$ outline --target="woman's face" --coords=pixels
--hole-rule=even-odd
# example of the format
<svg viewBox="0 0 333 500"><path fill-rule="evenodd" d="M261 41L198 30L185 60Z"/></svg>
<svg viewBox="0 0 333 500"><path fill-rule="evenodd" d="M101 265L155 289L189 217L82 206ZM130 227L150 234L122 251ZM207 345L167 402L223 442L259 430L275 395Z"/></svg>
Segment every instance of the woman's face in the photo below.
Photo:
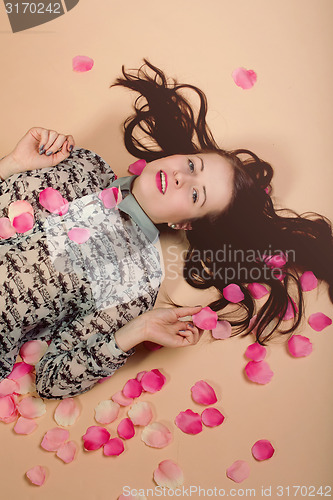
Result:
<svg viewBox="0 0 333 500"><path fill-rule="evenodd" d="M190 155L175 155L152 161L145 167L140 176L135 179L132 185L132 193L144 211L154 224L165 223L181 223L222 211L227 208L232 198L233 184L233 169L228 160L215 153L199 153Z"/></svg>

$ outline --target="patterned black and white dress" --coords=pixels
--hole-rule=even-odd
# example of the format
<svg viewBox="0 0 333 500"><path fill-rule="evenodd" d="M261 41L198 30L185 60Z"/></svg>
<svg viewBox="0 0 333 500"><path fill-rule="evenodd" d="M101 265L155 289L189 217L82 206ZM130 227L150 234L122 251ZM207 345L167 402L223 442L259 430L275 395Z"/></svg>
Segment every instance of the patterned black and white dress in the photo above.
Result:
<svg viewBox="0 0 333 500"><path fill-rule="evenodd" d="M109 166L95 153L79 148L74 150L69 158L55 167L15 175L0 184L0 217L6 217L9 204L17 200L28 200L34 208L35 224L31 230L0 241L0 380L8 376L12 369L22 344L33 339L50 341L47 351L36 366L36 387L40 397L61 399L87 392L99 379L112 375L134 352L134 348L124 353L115 343L114 333L132 319L153 308L162 278L162 266L159 253L149 233L140 224L140 217L136 221L121 209L122 203L112 209L106 208L97 194L117 181L122 191L125 203L133 195L122 190L122 178L115 181L115 175ZM39 204L39 192L48 187L56 188L69 202L69 211L63 216L52 214ZM86 242L80 244L68 238L68 231L76 227L88 229L90 236ZM141 216L147 218L138 204L134 201Z"/></svg>

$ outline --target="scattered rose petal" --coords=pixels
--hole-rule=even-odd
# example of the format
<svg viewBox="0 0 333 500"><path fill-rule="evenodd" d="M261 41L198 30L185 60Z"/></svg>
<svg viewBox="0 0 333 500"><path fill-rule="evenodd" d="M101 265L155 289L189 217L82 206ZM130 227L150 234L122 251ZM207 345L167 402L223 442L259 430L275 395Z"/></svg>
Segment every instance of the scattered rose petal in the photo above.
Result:
<svg viewBox="0 0 333 500"><path fill-rule="evenodd" d="M91 58L87 56L75 56L72 60L72 65L73 71L78 72L86 72L91 70L94 64L94 60Z"/></svg>
<svg viewBox="0 0 333 500"><path fill-rule="evenodd" d="M104 445L103 451L104 455L109 456L119 456L124 450L124 445L122 440L116 437L111 439Z"/></svg>
<svg viewBox="0 0 333 500"><path fill-rule="evenodd" d="M166 487L173 490L178 488L184 484L184 477L183 472L177 464L171 460L165 460L160 462L157 468L154 472L153 476L155 481L157 485L162 487Z"/></svg>
<svg viewBox="0 0 333 500"><path fill-rule="evenodd" d="M242 88L243 89L251 89L256 82L257 81L257 77L256 73L252 70L247 70L243 67L239 67L232 72L232 77L236 85Z"/></svg>
<svg viewBox="0 0 333 500"><path fill-rule="evenodd" d="M100 448L108 442L110 438L110 433L105 428L97 426L92 426L87 429L86 433L83 437L84 445L85 450L96 450Z"/></svg>
<svg viewBox="0 0 333 500"><path fill-rule="evenodd" d="M48 346L46 341L36 340L32 340L24 343L20 349L19 353L21 357L24 362L31 365L35 365L43 356L47 350Z"/></svg>
<svg viewBox="0 0 333 500"><path fill-rule="evenodd" d="M217 325L216 328L212 329L212 336L216 339L226 339L230 337L231 337L232 329L231 324L227 321L223 320L221 321L217 321Z"/></svg>
<svg viewBox="0 0 333 500"><path fill-rule="evenodd" d="M21 214L28 213L33 216L34 215L34 211L32 206L28 201L24 200L19 200L12 202L8 207L8 217L12 224L14 218L20 216Z"/></svg>
<svg viewBox="0 0 333 500"><path fill-rule="evenodd" d="M64 429L58 428L53 428L46 432L41 443L41 447L47 451L57 451L62 444L69 439L69 431Z"/></svg>
<svg viewBox="0 0 333 500"><path fill-rule="evenodd" d="M313 348L312 345L311 341L307 337L300 335L293 335L288 341L288 348L291 355L295 357L303 357L307 356L312 353Z"/></svg>
<svg viewBox="0 0 333 500"><path fill-rule="evenodd" d="M63 215L68 212L69 204L67 200L63 198L60 192L50 187L48 187L42 191L39 195L39 203L46 209L51 212L59 215Z"/></svg>
<svg viewBox="0 0 333 500"><path fill-rule="evenodd" d="M133 405L129 411L128 409L128 415L135 426L136 425L143 426L147 426L151 421L153 417L153 415L152 410L150 404L147 402L138 402Z"/></svg>
<svg viewBox="0 0 333 500"><path fill-rule="evenodd" d="M172 439L172 435L170 431L166 426L161 423L157 422L153 422L147 426L142 430L141 437L142 441L147 445L151 447L158 448L162 448L166 446L170 443Z"/></svg>
<svg viewBox="0 0 333 500"><path fill-rule="evenodd" d="M146 372L148 371L144 370L140 372L139 372L136 377L136 378L140 383L145 373L148 373Z"/></svg>
<svg viewBox="0 0 333 500"><path fill-rule="evenodd" d="M138 380L134 379L129 379L126 383L122 391L125 397L132 398L136 398L140 396L142 392L143 389L141 384Z"/></svg>
<svg viewBox="0 0 333 500"><path fill-rule="evenodd" d="M111 399L115 402L119 404L121 406L126 406L130 405L133 401L133 399L132 398L128 398L123 395L122 391L119 391L113 395Z"/></svg>
<svg viewBox="0 0 333 500"><path fill-rule="evenodd" d="M118 416L120 408L119 404L111 400L104 400L99 403L95 409L95 419L98 423L105 424L109 424L115 420Z"/></svg>
<svg viewBox="0 0 333 500"><path fill-rule="evenodd" d="M8 376L7 378L10 379L16 380L28 373L29 373L34 370L34 366L28 364L24 362L17 362L19 363L15 363L12 371Z"/></svg>
<svg viewBox="0 0 333 500"><path fill-rule="evenodd" d="M255 315L250 319L249 324L248 331L249 329L250 331L253 326L257 318L257 315ZM252 329L251 333L254 333L252 334L256 335L257 329L257 327L253 328L255 329Z"/></svg>
<svg viewBox="0 0 333 500"><path fill-rule="evenodd" d="M272 255L265 255L265 254L262 256L264 261L265 261L266 265L272 268L279 268L283 267L286 263L287 262L287 258L285 254L283 252L279 252L279 253Z"/></svg>
<svg viewBox="0 0 333 500"><path fill-rule="evenodd" d="M13 413L10 416L0 419L3 423L7 424L16 421L19 415L19 414L16 408Z"/></svg>
<svg viewBox="0 0 333 500"><path fill-rule="evenodd" d="M22 417L33 419L42 415L46 412L46 406L42 399L36 397L28 396L23 399L18 403L17 408Z"/></svg>
<svg viewBox="0 0 333 500"><path fill-rule="evenodd" d="M196 413L189 409L178 414L175 419L175 423L179 429L188 434L199 434L202 430L202 425L201 416L197 413Z"/></svg>
<svg viewBox="0 0 333 500"><path fill-rule="evenodd" d="M12 396L10 395L5 395L7 396L0 397L0 420L3 421L6 419L10 418L12 416L16 409L16 405L14 400Z"/></svg>
<svg viewBox="0 0 333 500"><path fill-rule="evenodd" d="M150 393L154 393L158 391L162 388L165 383L165 378L159 370L150 370L152 371L147 371L143 376L141 380L141 384L143 389L148 392Z"/></svg>
<svg viewBox="0 0 333 500"><path fill-rule="evenodd" d="M87 241L90 237L90 230L86 228L82 228L76 227L68 231L67 236L68 234L69 239L79 244L81 244Z"/></svg>
<svg viewBox="0 0 333 500"><path fill-rule="evenodd" d="M60 402L55 410L54 414L54 418L58 425L63 426L70 426L74 424L77 420L80 414L80 410L77 404L75 399L71 398L66 398Z"/></svg>
<svg viewBox="0 0 333 500"><path fill-rule="evenodd" d="M146 167L146 161L142 159L140 159L135 162L131 164L128 168L128 170L131 174L136 175L140 175L145 167Z"/></svg>
<svg viewBox="0 0 333 500"><path fill-rule="evenodd" d="M30 434L36 429L38 425L37 422L31 419L27 419L23 417L19 417L14 427L14 431L18 434L21 434L26 435Z"/></svg>
<svg viewBox="0 0 333 500"><path fill-rule="evenodd" d="M275 451L270 441L263 439L264 440L259 440L253 445L251 450L253 455L256 460L261 461L271 458Z"/></svg>
<svg viewBox="0 0 333 500"><path fill-rule="evenodd" d="M115 207L121 202L122 198L122 196L120 188L114 187L110 187L112 188L107 188L102 191L98 194L98 198L101 199L105 208L110 209Z"/></svg>
<svg viewBox="0 0 333 500"><path fill-rule="evenodd" d="M273 376L273 372L271 370L267 362L263 361L251 361L245 366L245 371L248 378L252 381L259 384L265 384L269 383Z"/></svg>
<svg viewBox="0 0 333 500"><path fill-rule="evenodd" d="M12 225L9 219L5 217L1 217L3 218L0 218L0 237L1 239L5 239L13 237L16 233L15 229Z"/></svg>
<svg viewBox="0 0 333 500"><path fill-rule="evenodd" d="M250 283L247 288L248 290L251 294L253 298L257 299L261 299L261 298L269 293L268 289L263 285L259 283Z"/></svg>
<svg viewBox="0 0 333 500"><path fill-rule="evenodd" d="M58 449L56 453L56 456L62 460L63 462L68 463L72 462L74 460L77 449L76 443L72 441L68 441L68 442L61 444Z"/></svg>
<svg viewBox="0 0 333 500"><path fill-rule="evenodd" d="M249 476L250 472L250 467L248 463L242 460L237 460L226 470L226 474L228 478L229 478L235 482L239 483L246 479Z"/></svg>
<svg viewBox="0 0 333 500"><path fill-rule="evenodd" d="M217 402L217 398L214 390L206 381L200 380L191 387L192 399L196 402L200 404L207 405L213 404Z"/></svg>
<svg viewBox="0 0 333 500"><path fill-rule="evenodd" d="M285 321L294 318L295 315L291 302L293 303L297 314L298 310L298 308L296 304L292 298L291 301L289 299L286 312L283 317L282 319Z"/></svg>
<svg viewBox="0 0 333 500"><path fill-rule="evenodd" d="M215 408L207 408L202 412L201 417L201 419L204 425L210 427L214 427L222 424L225 418L221 413L220 411Z"/></svg>
<svg viewBox="0 0 333 500"><path fill-rule="evenodd" d="M28 373L16 380L16 382L18 387L16 391L14 391L18 394L22 395L30 393L35 391L36 387L35 383L36 377L35 373Z"/></svg>
<svg viewBox="0 0 333 500"><path fill-rule="evenodd" d="M328 326L332 324L332 319L320 312L312 314L311 314L309 318L308 319L308 323L311 327L313 329L316 331L320 332L321 331Z"/></svg>
<svg viewBox="0 0 333 500"><path fill-rule="evenodd" d="M26 474L27 478L34 484L38 486L44 485L46 474L44 467L40 466L35 466L27 471Z"/></svg>
<svg viewBox="0 0 333 500"><path fill-rule="evenodd" d="M14 392L18 393L17 392L19 388L17 381L6 378L7 379L3 379L0 383L0 397L5 396L13 394Z"/></svg>
<svg viewBox="0 0 333 500"><path fill-rule="evenodd" d="M144 341L143 343L146 349L152 351L154 351L159 349L163 347L163 346L154 342L148 341Z"/></svg>
<svg viewBox="0 0 333 500"><path fill-rule="evenodd" d="M135 429L133 424L130 418L124 418L119 424L117 428L117 431L120 438L125 439L131 439L135 434Z"/></svg>
<svg viewBox="0 0 333 500"><path fill-rule="evenodd" d="M193 315L192 316L192 320L195 325L199 328L205 330L212 330L216 328L217 324L218 317L217 313L207 306L207 307L202 308L200 312Z"/></svg>
<svg viewBox="0 0 333 500"><path fill-rule="evenodd" d="M261 361L265 358L266 354L266 348L258 343L256 342L250 345L249 345L245 353L245 356L250 359L256 361Z"/></svg>
<svg viewBox="0 0 333 500"><path fill-rule="evenodd" d="M305 271L300 278L300 280L301 286L303 291L310 291L314 289L318 286L318 281L316 277L312 271Z"/></svg>
<svg viewBox="0 0 333 500"><path fill-rule="evenodd" d="M231 284L223 288L223 295L229 302L236 303L240 302L244 299L244 295L240 288L237 284Z"/></svg>
<svg viewBox="0 0 333 500"><path fill-rule="evenodd" d="M17 216L13 219L12 224L17 233L24 233L32 229L34 225L34 217L29 213L24 213L18 216Z"/></svg>

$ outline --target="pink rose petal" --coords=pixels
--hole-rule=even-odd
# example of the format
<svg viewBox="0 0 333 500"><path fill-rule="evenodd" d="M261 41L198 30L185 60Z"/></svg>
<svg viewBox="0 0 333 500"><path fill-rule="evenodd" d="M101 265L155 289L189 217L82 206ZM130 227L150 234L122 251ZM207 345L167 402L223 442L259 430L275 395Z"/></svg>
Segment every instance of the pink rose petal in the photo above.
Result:
<svg viewBox="0 0 333 500"><path fill-rule="evenodd" d="M67 213L69 208L69 204L67 200L63 198L60 192L50 187L48 187L42 191L39 195L39 203L46 209L51 212L59 215L63 215Z"/></svg>
<svg viewBox="0 0 333 500"><path fill-rule="evenodd" d="M136 378L140 383L145 373L148 373L146 372L148 371L144 370L140 372L139 371L136 377Z"/></svg>
<svg viewBox="0 0 333 500"><path fill-rule="evenodd" d="M16 410L16 405L14 400L12 396L10 395L5 395L7 396L0 397L0 420L3 421L6 419L10 418Z"/></svg>
<svg viewBox="0 0 333 500"><path fill-rule="evenodd" d="M33 216L34 215L34 211L32 206L28 201L23 200L19 200L12 202L8 207L8 217L12 224L14 218L19 216L24 213L28 213Z"/></svg>
<svg viewBox="0 0 333 500"><path fill-rule="evenodd" d="M242 460L237 460L226 470L226 474L228 478L229 478L235 482L239 483L246 479L250 474L250 467L248 463Z"/></svg>
<svg viewBox="0 0 333 500"><path fill-rule="evenodd" d="M244 295L239 286L235 284L231 284L223 288L223 295L229 302L236 303L240 302L244 299Z"/></svg>
<svg viewBox="0 0 333 500"><path fill-rule="evenodd" d="M110 438L110 433L105 428L97 426L92 426L87 429L86 434L82 437L84 442L84 448L87 450L96 450L100 448L108 442Z"/></svg>
<svg viewBox="0 0 333 500"><path fill-rule="evenodd" d="M140 396L142 392L143 389L141 384L138 380L134 379L129 379L126 383L122 391L125 397L132 398L136 398Z"/></svg>
<svg viewBox="0 0 333 500"><path fill-rule="evenodd" d="M100 192L98 196L99 199L101 199L105 208L110 209L115 207L119 204L122 199L121 191L120 188L114 187L110 187L112 188L107 188Z"/></svg>
<svg viewBox="0 0 333 500"><path fill-rule="evenodd" d="M135 162L131 164L128 168L128 170L131 174L136 175L140 175L147 164L145 160L141 159L140 159Z"/></svg>
<svg viewBox="0 0 333 500"><path fill-rule="evenodd" d="M193 315L192 316L193 323L199 328L205 330L212 330L216 328L217 324L218 316L216 312L214 311L209 307L203 307L200 312Z"/></svg>
<svg viewBox="0 0 333 500"><path fill-rule="evenodd" d="M263 439L264 440L259 440L253 445L251 450L253 455L256 460L261 461L266 460L272 457L275 451L270 441Z"/></svg>
<svg viewBox="0 0 333 500"><path fill-rule="evenodd" d="M143 343L144 347L148 350L153 351L157 350L163 347L162 345L149 341L144 341Z"/></svg>
<svg viewBox="0 0 333 500"><path fill-rule="evenodd" d="M122 440L116 437L111 439L104 445L103 451L104 455L109 456L119 456L124 450L124 444Z"/></svg>
<svg viewBox="0 0 333 500"><path fill-rule="evenodd" d="M31 365L35 365L43 356L47 350L48 346L46 341L34 340L30 340L32 341L25 342L20 349L19 353L24 362Z"/></svg>
<svg viewBox="0 0 333 500"><path fill-rule="evenodd" d="M119 424L117 428L117 431L120 438L125 439L131 439L135 434L135 429L133 424L130 418L124 418Z"/></svg>
<svg viewBox="0 0 333 500"><path fill-rule="evenodd" d="M128 415L134 425L145 426L147 426L151 421L153 417L153 415L151 407L149 403L147 402L138 402L133 405L129 411L128 409Z"/></svg>
<svg viewBox="0 0 333 500"><path fill-rule="evenodd" d="M245 366L245 371L248 378L252 381L259 384L265 384L269 383L273 376L273 372L271 370L267 362L263 361L251 361Z"/></svg>
<svg viewBox="0 0 333 500"><path fill-rule="evenodd" d="M3 379L0 383L0 397L10 395L19 390L19 387L17 381L6 378L7 379Z"/></svg>
<svg viewBox="0 0 333 500"><path fill-rule="evenodd" d="M12 225L9 219L5 217L1 217L3 218L0 218L0 237L1 239L5 239L13 237L16 233L15 229Z"/></svg>
<svg viewBox="0 0 333 500"><path fill-rule="evenodd" d="M321 331L328 326L332 324L332 319L325 315L324 313L319 312L317 313L311 314L309 318L308 319L308 323L311 327L313 329L316 331L320 332Z"/></svg>
<svg viewBox="0 0 333 500"><path fill-rule="evenodd" d="M222 424L225 418L221 413L220 411L215 408L207 408L202 412L201 417L201 419L204 425L210 427L214 427Z"/></svg>
<svg viewBox="0 0 333 500"><path fill-rule="evenodd" d="M217 402L217 398L214 390L206 381L200 380L191 387L192 399L196 402L203 405L208 405L213 404Z"/></svg>
<svg viewBox="0 0 333 500"><path fill-rule="evenodd" d="M72 441L68 441L60 445L56 453L56 456L62 460L63 462L68 463L72 462L74 460L77 449L77 447L76 443Z"/></svg>
<svg viewBox="0 0 333 500"><path fill-rule="evenodd" d="M21 434L26 435L30 434L36 429L38 425L37 422L31 419L27 419L23 417L19 417L15 425L13 430L18 434Z"/></svg>
<svg viewBox="0 0 333 500"><path fill-rule="evenodd" d="M154 480L158 486L165 487L174 490L178 488L184 484L184 477L183 472L177 464L171 460L165 460L160 462L157 468L154 472L153 476Z"/></svg>
<svg viewBox="0 0 333 500"><path fill-rule="evenodd" d="M23 417L32 419L40 416L46 413L46 406L42 399L34 397L28 396L23 399L18 403L17 408L19 412Z"/></svg>
<svg viewBox="0 0 333 500"><path fill-rule="evenodd" d="M99 403L95 409L95 420L99 423L106 425L114 421L118 416L120 408L119 404L111 400L104 400Z"/></svg>
<svg viewBox="0 0 333 500"><path fill-rule="evenodd" d="M59 428L55 428L51 429L45 433L43 439L41 443L41 447L47 451L57 451L62 444L69 439L69 431L64 429Z"/></svg>
<svg viewBox="0 0 333 500"><path fill-rule="evenodd" d="M289 300L286 312L283 317L282 319L285 321L294 318L295 314L291 303L290 300ZM296 304L292 298L291 300L294 305L297 314L298 311L298 308Z"/></svg>
<svg viewBox="0 0 333 500"><path fill-rule="evenodd" d="M221 320L223 321L217 321L217 325L216 328L212 329L212 336L216 339L226 339L230 337L231 337L232 329L231 324L227 321Z"/></svg>
<svg viewBox="0 0 333 500"><path fill-rule="evenodd" d="M175 423L179 429L188 434L199 434L202 430L202 425L201 416L197 413L196 413L189 409L178 414L175 419Z"/></svg>
<svg viewBox="0 0 333 500"><path fill-rule="evenodd" d="M86 72L91 70L94 64L94 60L91 58L87 56L75 56L72 60L72 65L73 71L78 72Z"/></svg>
<svg viewBox="0 0 333 500"><path fill-rule="evenodd" d="M257 77L256 73L252 70L247 70L243 67L239 67L232 72L232 77L236 85L242 88L243 89L251 89L256 82L257 81Z"/></svg>
<svg viewBox="0 0 333 500"><path fill-rule="evenodd" d="M8 376L7 378L10 379L16 380L28 373L29 373L34 370L34 366L28 364L24 362L17 362L19 363L15 363L12 371Z"/></svg>
<svg viewBox="0 0 333 500"><path fill-rule="evenodd" d="M312 271L305 271L300 278L300 280L301 286L303 291L310 291L314 289L318 286L318 281L316 277Z"/></svg>
<svg viewBox="0 0 333 500"><path fill-rule="evenodd" d="M303 357L307 356L312 353L313 348L312 345L311 341L307 337L300 335L293 335L288 341L288 349L291 355L295 357Z"/></svg>
<svg viewBox="0 0 333 500"><path fill-rule="evenodd" d="M34 225L34 217L29 213L23 213L13 219L12 224L17 233L24 233L32 229Z"/></svg>
<svg viewBox="0 0 333 500"><path fill-rule="evenodd" d="M258 343L256 342L250 345L249 345L245 353L245 356L250 359L256 361L261 361L265 358L266 354L266 348Z"/></svg>
<svg viewBox="0 0 333 500"><path fill-rule="evenodd" d="M172 435L169 429L164 425L158 422L153 422L147 426L142 430L141 437L142 441L147 445L154 448L163 448L170 443L172 439Z"/></svg>
<svg viewBox="0 0 333 500"><path fill-rule="evenodd" d="M248 290L251 294L253 298L257 299L261 299L261 298L269 293L268 289L263 285L259 283L250 283L247 288Z"/></svg>
<svg viewBox="0 0 333 500"><path fill-rule="evenodd" d="M264 261L265 261L266 265L272 268L279 268L283 267L286 263L287 262L287 258L285 254L282 252L280 252L273 255L265 255L265 254L262 256Z"/></svg>
<svg viewBox="0 0 333 500"><path fill-rule="evenodd" d="M111 399L115 402L119 404L121 406L127 406L131 404L133 402L133 398L128 398L123 395L122 391L119 391L113 395Z"/></svg>
<svg viewBox="0 0 333 500"><path fill-rule="evenodd" d="M18 394L22 395L30 393L35 391L36 387L35 383L36 377L35 373L28 373L16 380L16 382L18 387L16 391L14 391Z"/></svg>
<svg viewBox="0 0 333 500"><path fill-rule="evenodd" d="M162 388L165 383L165 378L159 370L152 370L145 373L142 378L141 381L142 388L146 391L150 393L154 393L158 391Z"/></svg>
<svg viewBox="0 0 333 500"><path fill-rule="evenodd" d="M35 466L27 471L26 474L27 478L31 481L30 482L38 486L40 486L44 484L46 476L46 473L44 467L40 466Z"/></svg>
<svg viewBox="0 0 333 500"><path fill-rule="evenodd" d="M2 418L1 421L6 424L11 423L17 420L17 419L19 415L18 410L17 412L17 408L10 416Z"/></svg>
<svg viewBox="0 0 333 500"><path fill-rule="evenodd" d="M90 237L90 230L86 228L82 228L76 227L68 231L67 236L68 234L69 239L79 244L81 244L87 241Z"/></svg>
<svg viewBox="0 0 333 500"><path fill-rule="evenodd" d="M257 315L255 315L250 319L249 324L248 331L249 329L250 331L253 326L257 318ZM256 335L257 329L257 327L253 328L255 329L252 329L251 333L254 333L252 334Z"/></svg>
<svg viewBox="0 0 333 500"><path fill-rule="evenodd" d="M60 402L55 410L54 414L54 418L58 425L63 426L70 426L74 424L77 420L80 414L80 409L77 404L76 400L72 398L66 398Z"/></svg>

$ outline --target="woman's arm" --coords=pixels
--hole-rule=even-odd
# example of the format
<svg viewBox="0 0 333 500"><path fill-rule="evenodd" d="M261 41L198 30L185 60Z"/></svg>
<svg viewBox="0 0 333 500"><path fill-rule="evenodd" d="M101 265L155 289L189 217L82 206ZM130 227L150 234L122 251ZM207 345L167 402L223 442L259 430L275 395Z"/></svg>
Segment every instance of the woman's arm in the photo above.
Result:
<svg viewBox="0 0 333 500"><path fill-rule="evenodd" d="M12 152L0 160L0 176L3 181L14 174L30 170L34 170L44 168L55 166L62 161L68 158L75 144L73 137L70 135L59 134L58 132L38 127L32 127L18 143Z"/></svg>
<svg viewBox="0 0 333 500"><path fill-rule="evenodd" d="M94 313L83 319L74 320L68 330L60 333L57 338L52 341L43 357L36 365L36 389L41 397L61 399L78 395L85 392L91 388L102 378L112 375L116 370L124 365L128 357L134 353L134 346L145 340L149 340L170 347L182 347L197 344L201 331L195 327L179 320L179 318L200 312L201 307L190 308L154 309L137 317L115 332L110 331L109 318L104 312ZM86 339L71 346L71 336L75 330L80 333L81 337L90 336ZM91 335L92 331L98 332Z"/></svg>

